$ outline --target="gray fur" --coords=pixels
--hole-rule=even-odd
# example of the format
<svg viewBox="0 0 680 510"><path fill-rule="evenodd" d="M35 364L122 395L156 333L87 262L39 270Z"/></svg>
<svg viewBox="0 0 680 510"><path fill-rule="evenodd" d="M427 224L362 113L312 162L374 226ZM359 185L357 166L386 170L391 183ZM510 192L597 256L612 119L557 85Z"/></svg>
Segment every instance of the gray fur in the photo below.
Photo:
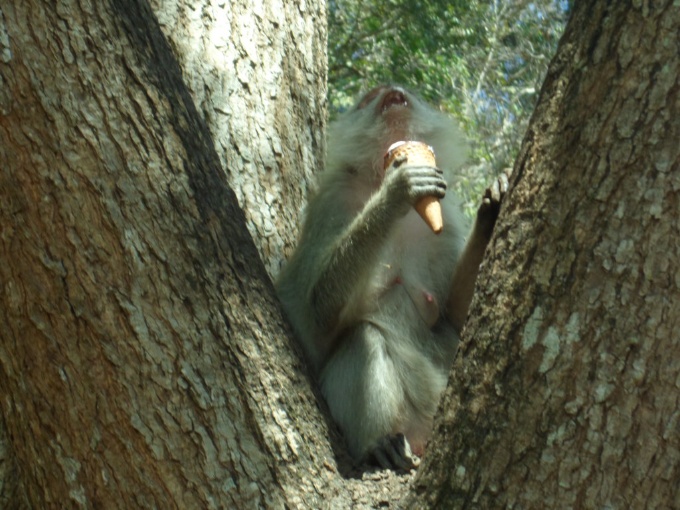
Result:
<svg viewBox="0 0 680 510"><path fill-rule="evenodd" d="M281 273L276 287L287 314L317 376L333 416L342 429L353 457L360 460L370 456L398 467L417 465L417 458L411 457L409 446L420 455L430 433L431 424L459 339L447 313L454 270L461 256L468 228L453 193L444 193L444 186L452 182L454 171L464 162L466 150L458 129L449 117L431 108L410 93L404 92L409 104L395 106L384 112L379 108L386 94L395 89L386 88L364 107L353 109L329 128L327 169L321 177L317 193L309 202L299 246ZM420 140L434 147L439 169L406 166L391 171L383 178L382 168L384 151L396 140ZM423 195L443 196L444 231L436 236L411 207ZM405 463L401 457L407 451Z"/></svg>

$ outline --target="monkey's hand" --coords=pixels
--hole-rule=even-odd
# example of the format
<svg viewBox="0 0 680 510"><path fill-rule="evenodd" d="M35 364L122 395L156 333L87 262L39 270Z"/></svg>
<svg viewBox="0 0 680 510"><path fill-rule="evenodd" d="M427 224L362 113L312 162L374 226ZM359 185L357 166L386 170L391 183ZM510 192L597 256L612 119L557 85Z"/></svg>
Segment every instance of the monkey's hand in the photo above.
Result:
<svg viewBox="0 0 680 510"><path fill-rule="evenodd" d="M403 215L422 198L428 196L440 199L445 196L447 185L442 171L435 167L425 166L413 166L406 164L401 164L397 159L386 173L382 189L386 196L388 202L399 208L399 212Z"/></svg>
<svg viewBox="0 0 680 510"><path fill-rule="evenodd" d="M401 469L408 471L419 466L420 462L420 458L412 453L410 445L404 434L399 433L394 435L389 435L380 439L376 445L370 452L371 457L384 469Z"/></svg>
<svg viewBox="0 0 680 510"><path fill-rule="evenodd" d="M480 230L478 231L488 239L490 238L497 219L502 201L508 189L508 178L505 173L501 173L495 180L491 186L486 189L480 206L477 213L477 226Z"/></svg>

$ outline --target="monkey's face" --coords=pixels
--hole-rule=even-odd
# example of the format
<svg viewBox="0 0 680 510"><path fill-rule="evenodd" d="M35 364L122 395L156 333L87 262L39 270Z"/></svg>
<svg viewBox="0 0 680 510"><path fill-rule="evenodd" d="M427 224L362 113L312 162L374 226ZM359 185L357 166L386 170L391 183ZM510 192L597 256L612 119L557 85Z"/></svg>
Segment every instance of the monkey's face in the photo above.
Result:
<svg viewBox="0 0 680 510"><path fill-rule="evenodd" d="M408 108L409 102L406 91L402 88L383 85L373 89L364 95L362 99L354 106L358 110L363 109L374 103L380 114L384 113L392 107L404 108Z"/></svg>
<svg viewBox="0 0 680 510"><path fill-rule="evenodd" d="M397 141L413 139L411 127L414 106L418 100L409 92L397 86L381 86L373 89L363 96L352 108L329 127L328 146L328 162L331 167L339 166L354 175L365 177L375 182L381 182L383 175L382 159L390 145Z"/></svg>
<svg viewBox="0 0 680 510"><path fill-rule="evenodd" d="M384 131L382 143L389 147L393 142L408 138L413 110L417 100L415 96L401 87L383 85L375 88L368 92L355 106L356 111L366 110L365 114L373 117L373 122L377 125L382 125Z"/></svg>
<svg viewBox="0 0 680 510"><path fill-rule="evenodd" d="M388 148L395 142L402 140L417 140L433 146L442 145L440 141L449 137L451 131L449 118L428 105L411 92L397 86L384 85L375 88L364 95L352 108L329 127L328 142L328 167L346 171L353 175L365 177L376 184L383 180L383 157Z"/></svg>

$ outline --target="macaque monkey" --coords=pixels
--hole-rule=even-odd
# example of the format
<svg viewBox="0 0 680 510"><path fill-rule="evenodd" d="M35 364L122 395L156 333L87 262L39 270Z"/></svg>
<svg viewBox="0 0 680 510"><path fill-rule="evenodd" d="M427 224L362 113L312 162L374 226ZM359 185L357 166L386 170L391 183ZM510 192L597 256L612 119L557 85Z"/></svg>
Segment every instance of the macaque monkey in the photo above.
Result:
<svg viewBox="0 0 680 510"><path fill-rule="evenodd" d="M285 310L315 372L331 412L343 432L351 454L358 461L372 461L389 468L408 469L417 466L431 431L432 421L456 351L460 332L473 292L477 271L497 217L504 182L487 191L471 233L453 193L445 193L456 169L464 162L466 150L459 130L448 116L430 107L413 94L398 87L381 86L367 93L350 111L329 127L327 168L321 176L318 190L309 202L299 245L277 281L277 289ZM390 145L399 140L418 140L433 147L438 167L403 165L383 171L383 157ZM443 231L436 236L412 207L424 195L440 198L444 225Z"/></svg>

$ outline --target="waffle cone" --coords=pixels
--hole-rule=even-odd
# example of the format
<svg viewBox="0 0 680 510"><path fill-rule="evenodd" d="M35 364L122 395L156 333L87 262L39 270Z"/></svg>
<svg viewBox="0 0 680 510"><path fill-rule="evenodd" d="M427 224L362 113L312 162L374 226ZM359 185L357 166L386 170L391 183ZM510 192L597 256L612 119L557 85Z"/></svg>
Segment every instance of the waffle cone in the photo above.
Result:
<svg viewBox="0 0 680 510"><path fill-rule="evenodd" d="M386 171L394 162L398 158L406 158L406 161L402 164L413 165L436 166L436 161L433 149L425 143L414 141L408 141L406 142L398 142L390 146L384 158L384 167ZM438 235L443 229L443 222L441 205L438 199L434 197L427 196L420 199L415 205L415 209L432 230Z"/></svg>

